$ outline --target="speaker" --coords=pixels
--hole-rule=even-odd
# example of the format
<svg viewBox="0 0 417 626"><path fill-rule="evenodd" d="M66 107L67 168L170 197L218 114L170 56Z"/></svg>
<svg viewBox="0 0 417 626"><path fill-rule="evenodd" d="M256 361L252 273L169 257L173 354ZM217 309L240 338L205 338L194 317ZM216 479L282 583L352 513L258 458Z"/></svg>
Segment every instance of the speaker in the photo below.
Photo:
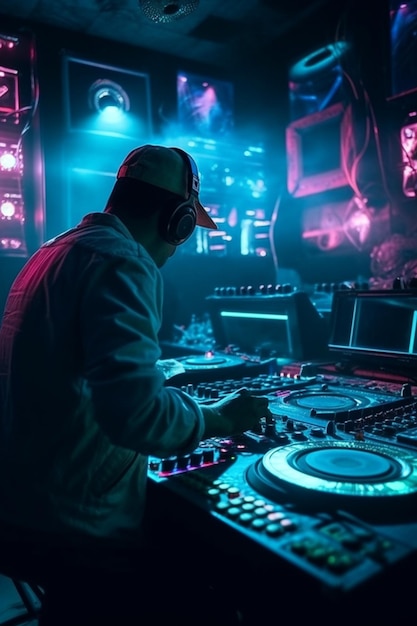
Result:
<svg viewBox="0 0 417 626"><path fill-rule="evenodd" d="M87 143L92 144L91 135L107 137L110 144L113 138L118 137L132 140L136 146L140 137L145 143L152 134L151 95L149 74L95 62L87 59L64 55L62 60L64 113L66 120L66 128L69 133L76 131L82 151ZM91 138L84 138L87 133Z"/></svg>
<svg viewBox="0 0 417 626"><path fill-rule="evenodd" d="M186 200L174 205L170 210L161 212L160 229L161 236L170 244L176 246L182 244L191 236L195 229L197 222L197 212L192 199L198 199L197 192L199 185L199 175L197 166L194 160L184 151L178 148L173 148L183 159L188 169L188 188L189 196Z"/></svg>

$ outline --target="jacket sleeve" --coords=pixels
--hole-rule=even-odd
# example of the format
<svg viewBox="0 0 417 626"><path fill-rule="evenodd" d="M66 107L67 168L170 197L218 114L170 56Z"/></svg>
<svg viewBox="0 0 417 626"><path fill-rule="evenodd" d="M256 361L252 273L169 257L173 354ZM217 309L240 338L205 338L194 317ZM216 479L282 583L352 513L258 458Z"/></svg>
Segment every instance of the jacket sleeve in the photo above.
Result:
<svg viewBox="0 0 417 626"><path fill-rule="evenodd" d="M88 274L80 309L80 322L86 383L89 387L96 420L113 443L142 453L161 457L192 451L202 438L204 427L203 415L199 405L188 395L177 388L164 386L164 375L155 367L160 355L158 333L161 322L162 298L162 275L149 257L101 259Z"/></svg>

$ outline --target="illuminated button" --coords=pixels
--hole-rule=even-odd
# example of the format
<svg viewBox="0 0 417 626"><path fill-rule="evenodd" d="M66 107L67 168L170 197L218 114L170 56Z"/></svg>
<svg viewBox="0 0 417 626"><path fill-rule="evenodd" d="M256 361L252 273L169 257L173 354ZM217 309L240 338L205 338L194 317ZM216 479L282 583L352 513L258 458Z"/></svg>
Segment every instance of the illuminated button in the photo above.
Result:
<svg viewBox="0 0 417 626"><path fill-rule="evenodd" d="M255 504L254 506L253 502L244 502L241 507L243 511L253 511L255 508Z"/></svg>
<svg viewBox="0 0 417 626"><path fill-rule="evenodd" d="M235 498L240 495L240 491L239 488L235 487L229 487L227 490L228 497L231 498Z"/></svg>
<svg viewBox="0 0 417 626"><path fill-rule="evenodd" d="M266 525L265 530L269 536L277 536L282 535L284 531L281 525L276 523L270 523Z"/></svg>
<svg viewBox="0 0 417 626"><path fill-rule="evenodd" d="M259 507L254 509L254 514L258 517L263 517L267 516L267 510L263 507Z"/></svg>
<svg viewBox="0 0 417 626"><path fill-rule="evenodd" d="M238 507L229 507L226 512L228 516L229 517L234 518L238 517L241 513L241 509Z"/></svg>
<svg viewBox="0 0 417 626"><path fill-rule="evenodd" d="M289 531L293 530L297 528L297 524L292 520L288 518L283 518L280 523L283 528L287 531Z"/></svg>
<svg viewBox="0 0 417 626"><path fill-rule="evenodd" d="M216 488L212 488L207 491L207 496L211 499L215 500L219 498L220 496L220 490Z"/></svg>
<svg viewBox="0 0 417 626"><path fill-rule="evenodd" d="M251 526L254 530L263 530L267 524L264 518L257 518L252 521Z"/></svg>
<svg viewBox="0 0 417 626"><path fill-rule="evenodd" d="M241 506L243 501L241 498L237 498L236 497L229 499L229 501L230 505L235 506Z"/></svg>
<svg viewBox="0 0 417 626"><path fill-rule="evenodd" d="M354 559L353 559L347 554L341 554L335 553L328 557L326 564L328 567L330 569L337 572L344 572L351 568L355 563Z"/></svg>
<svg viewBox="0 0 417 626"><path fill-rule="evenodd" d="M255 497L249 495L244 497L244 501L247 503L253 503L255 501Z"/></svg>
<svg viewBox="0 0 417 626"><path fill-rule="evenodd" d="M283 519L285 518L285 514L282 512L278 511L275 511L268 513L267 518L272 522L278 521Z"/></svg>
<svg viewBox="0 0 417 626"><path fill-rule="evenodd" d="M260 499L256 499L258 500L254 500L254 503L256 507L263 507L265 505L265 501Z"/></svg>
<svg viewBox="0 0 417 626"><path fill-rule="evenodd" d="M327 549L319 545L313 549L309 550L306 555L309 560L316 563L325 563L329 555L329 553Z"/></svg>
<svg viewBox="0 0 417 626"><path fill-rule="evenodd" d="M230 489L230 484L226 483L220 483L218 486L219 489L223 491L228 491L226 490Z"/></svg>
<svg viewBox="0 0 417 626"><path fill-rule="evenodd" d="M244 525L246 525L250 524L253 520L254 519L252 514L248 512L244 512L239 516L238 521Z"/></svg>

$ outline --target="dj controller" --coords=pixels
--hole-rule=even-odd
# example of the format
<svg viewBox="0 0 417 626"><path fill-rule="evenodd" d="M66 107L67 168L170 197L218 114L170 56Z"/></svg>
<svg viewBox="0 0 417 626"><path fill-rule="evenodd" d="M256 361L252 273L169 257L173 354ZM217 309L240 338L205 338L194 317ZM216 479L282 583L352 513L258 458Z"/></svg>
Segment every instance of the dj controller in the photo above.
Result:
<svg viewBox="0 0 417 626"><path fill-rule="evenodd" d="M189 455L150 460L148 475L160 495L169 492L175 510L183 509L188 524L199 518L201 535L214 533L215 543L220 545L222 536L229 549L252 555L245 565L251 569L256 561L269 582L283 588L283 579L293 581L301 589L307 588L317 597L325 596L329 607L341 597L366 594L368 599L373 585L381 586L417 559L417 408L416 389L408 384L396 384L326 374L306 377L264 373L256 376L211 381L187 386L187 390L198 402L205 403L245 386L253 393L267 395L272 416L264 419L258 428L234 437L206 439Z"/></svg>
<svg viewBox="0 0 417 626"><path fill-rule="evenodd" d="M232 437L206 439L189 455L149 459L148 478L151 495L166 506L164 514L177 521L188 541L194 541L204 562L208 555L215 559L228 584L239 589L253 623L295 615L304 620L315 615L323 624L355 619L358 624L393 624L412 615L414 608L414 581L417 563L417 385L412 378L360 376L342 373L333 367L299 367L292 365L274 368L270 362L256 364L236 361L236 357L221 354L183 357L185 372L177 383L199 403L208 404L242 387L249 389L251 393L268 397L271 414L262 419L257 428Z"/></svg>

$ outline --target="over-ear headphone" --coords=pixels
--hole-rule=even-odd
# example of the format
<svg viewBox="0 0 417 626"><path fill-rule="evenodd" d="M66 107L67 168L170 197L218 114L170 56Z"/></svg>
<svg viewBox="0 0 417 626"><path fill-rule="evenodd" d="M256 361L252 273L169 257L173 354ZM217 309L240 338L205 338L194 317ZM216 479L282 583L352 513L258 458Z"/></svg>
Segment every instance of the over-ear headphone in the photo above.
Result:
<svg viewBox="0 0 417 626"><path fill-rule="evenodd" d="M189 196L187 200L183 201L169 209L161 212L160 224L160 233L164 240L171 244L176 246L185 242L193 234L197 221L197 213L192 201L195 187L194 181L198 181L199 178L197 165L191 157L184 151L178 148L173 148L183 159L189 169Z"/></svg>

